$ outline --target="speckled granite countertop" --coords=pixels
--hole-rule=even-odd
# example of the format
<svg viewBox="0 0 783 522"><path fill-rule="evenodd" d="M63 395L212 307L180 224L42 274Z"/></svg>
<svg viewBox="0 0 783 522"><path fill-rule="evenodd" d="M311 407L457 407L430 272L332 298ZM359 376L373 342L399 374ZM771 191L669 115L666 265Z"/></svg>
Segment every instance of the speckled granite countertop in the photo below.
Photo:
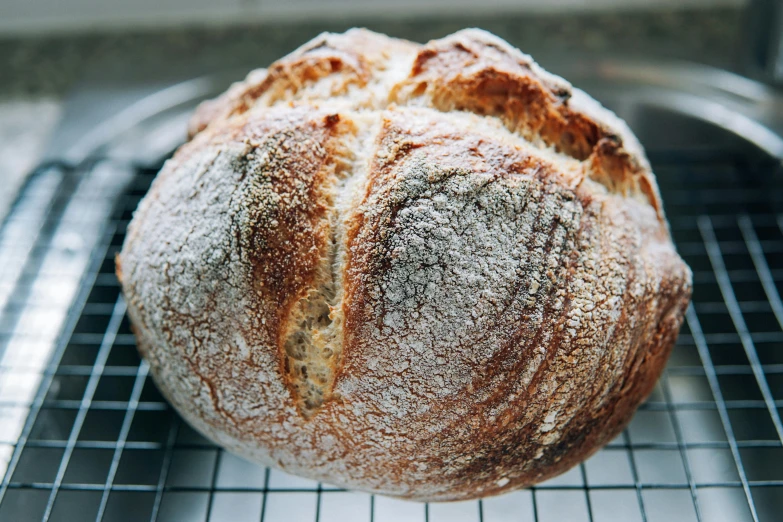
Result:
<svg viewBox="0 0 783 522"><path fill-rule="evenodd" d="M322 23L261 25L241 27L197 28L159 31L6 39L0 39L0 178L0 220L25 173L34 165L50 131L57 122L64 96L87 74L95 74L100 67L134 70L162 70L196 64L203 73L249 65L259 67L290 51L322 31L341 31L356 25L421 42L442 36L467 26L481 27L497 34L534 57L544 53L607 53L662 58L682 59L731 68L739 61L743 13L732 9L713 10L564 15L508 16L497 18L463 18L373 22L368 20L326 21Z"/></svg>

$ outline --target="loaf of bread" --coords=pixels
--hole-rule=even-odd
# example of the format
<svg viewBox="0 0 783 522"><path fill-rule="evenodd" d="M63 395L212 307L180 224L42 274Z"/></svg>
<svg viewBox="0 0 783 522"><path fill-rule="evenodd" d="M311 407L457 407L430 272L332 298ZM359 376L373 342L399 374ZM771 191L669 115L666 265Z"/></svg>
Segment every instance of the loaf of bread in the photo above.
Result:
<svg viewBox="0 0 783 522"><path fill-rule="evenodd" d="M438 501L478 498L528 486L568 470L615 437L651 391L666 362L690 298L691 274L672 244L653 173L636 138L616 116L497 37L479 30L465 30L422 46L360 29L341 34L324 34L198 108L190 126L191 139L164 166L134 216L116 266L141 351L160 390L187 422L216 443L255 462L344 487L417 500Z"/></svg>

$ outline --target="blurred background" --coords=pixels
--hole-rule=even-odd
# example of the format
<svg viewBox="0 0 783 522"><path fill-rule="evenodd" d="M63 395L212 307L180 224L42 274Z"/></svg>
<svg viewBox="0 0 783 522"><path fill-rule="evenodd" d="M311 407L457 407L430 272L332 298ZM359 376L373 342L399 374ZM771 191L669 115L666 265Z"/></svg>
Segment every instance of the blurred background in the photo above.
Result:
<svg viewBox="0 0 783 522"><path fill-rule="evenodd" d="M51 128L60 116L63 97L88 75L137 80L139 76L193 76L219 70L261 67L325 30L340 31L355 25L422 42L467 26L477 26L492 31L545 63L547 55L562 53L603 53L684 59L750 72L748 52L753 40L768 41L760 36L776 1L724 0L471 0L224 0L1 0L0 5L0 168L6 181L0 192L0 216L4 214L21 176L35 164ZM753 15L763 23L753 23Z"/></svg>

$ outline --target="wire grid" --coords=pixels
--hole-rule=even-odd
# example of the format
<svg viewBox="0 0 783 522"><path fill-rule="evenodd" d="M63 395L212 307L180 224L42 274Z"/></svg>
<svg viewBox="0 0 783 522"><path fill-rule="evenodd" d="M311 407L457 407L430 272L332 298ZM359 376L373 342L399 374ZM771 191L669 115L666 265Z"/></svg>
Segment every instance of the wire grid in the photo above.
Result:
<svg viewBox="0 0 783 522"><path fill-rule="evenodd" d="M40 385L32 400L22 402L0 385L0 427L21 410L26 414L18 436L0 440L0 455L8 464L0 489L0 521L175 521L457 521L484 522L505 521L777 521L783 519L783 303L783 184L779 166L717 151L706 153L668 153L652 156L678 249L694 271L694 300L664 376L625 432L581 466L539 486L484 501L425 505L347 491L250 464L212 445L179 419L158 393L138 356L112 267L132 213L158 168L137 168L93 251L58 333L50 360L37 371ZM10 290L0 320L0 347L8 349L14 341L33 347L39 331L20 331L19 313L44 305L32 290L43 275L74 279L74 274L41 274L41 260L73 188L72 167L54 165L38 171L20 197L9 222L24 208L45 209L27 222L29 232L8 243L8 222L0 232L0 254L19 245L24 264ZM0 384L20 376L0 365Z"/></svg>

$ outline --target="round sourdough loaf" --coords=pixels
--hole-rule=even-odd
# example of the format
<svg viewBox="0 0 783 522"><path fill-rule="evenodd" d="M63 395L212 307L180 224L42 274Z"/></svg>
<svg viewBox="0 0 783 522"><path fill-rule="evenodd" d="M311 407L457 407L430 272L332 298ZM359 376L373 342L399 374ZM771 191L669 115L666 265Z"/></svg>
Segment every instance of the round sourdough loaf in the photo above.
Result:
<svg viewBox="0 0 783 522"><path fill-rule="evenodd" d="M493 495L539 482L569 469L616 436L655 385L676 337L691 291L691 273L672 245L654 177L640 145L624 123L588 96L538 67L530 58L489 33L468 29L422 46L360 29L341 34L324 34L198 108L190 126L191 139L164 166L133 218L117 266L140 350L163 394L190 424L221 446L259 463L340 486L418 500L457 500Z"/></svg>

